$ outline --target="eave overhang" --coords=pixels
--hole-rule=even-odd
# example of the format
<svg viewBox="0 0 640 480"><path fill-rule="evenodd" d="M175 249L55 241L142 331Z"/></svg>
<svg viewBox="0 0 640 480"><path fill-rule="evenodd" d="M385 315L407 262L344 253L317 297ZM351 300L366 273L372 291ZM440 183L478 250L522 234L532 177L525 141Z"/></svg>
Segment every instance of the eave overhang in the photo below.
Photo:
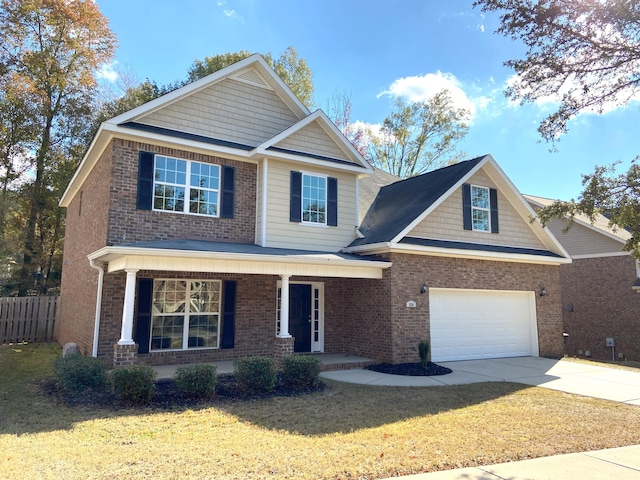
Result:
<svg viewBox="0 0 640 480"><path fill-rule="evenodd" d="M349 247L342 250L346 253L366 255L376 255L388 253L399 253L457 258L496 261L507 262L541 264L546 265L558 265L571 263L571 259L567 257L558 256L548 251L546 255L542 250L539 254L529 253L517 253L517 250L501 252L487 250L449 247L430 246L402 243L381 242L381 243Z"/></svg>
<svg viewBox="0 0 640 480"><path fill-rule="evenodd" d="M391 262L348 258L340 254L319 252L286 252L270 253L270 249L265 249L265 253L246 253L215 251L188 250L165 248L155 248L128 246L106 246L88 255L90 261L103 262L107 265L106 272L111 273L130 269L137 270L194 272L301 276L382 279L383 270L391 267Z"/></svg>

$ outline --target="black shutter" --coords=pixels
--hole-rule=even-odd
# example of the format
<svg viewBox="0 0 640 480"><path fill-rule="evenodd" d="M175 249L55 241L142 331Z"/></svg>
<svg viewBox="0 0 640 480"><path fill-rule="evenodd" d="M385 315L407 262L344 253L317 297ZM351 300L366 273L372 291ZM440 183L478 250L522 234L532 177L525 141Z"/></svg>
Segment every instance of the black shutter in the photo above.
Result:
<svg viewBox="0 0 640 480"><path fill-rule="evenodd" d="M148 210L152 210L153 194L154 170L154 154L149 152L141 151L139 153L138 172L137 195L137 209Z"/></svg>
<svg viewBox="0 0 640 480"><path fill-rule="evenodd" d="M152 300L153 288L153 278L139 278L137 282L137 296L136 301L137 311L135 333L134 340L139 346L138 353L148 353L150 345L151 321Z"/></svg>
<svg viewBox="0 0 640 480"><path fill-rule="evenodd" d="M491 233L499 233L498 212L497 190L492 188L490 191L490 201L491 229Z"/></svg>
<svg viewBox="0 0 640 480"><path fill-rule="evenodd" d="M472 220L471 197L471 188L470 184L463 184L462 187L463 218L463 226L464 230L472 230Z"/></svg>
<svg viewBox="0 0 640 480"><path fill-rule="evenodd" d="M222 166L222 180L220 216L223 218L233 218L234 214L234 196L235 174L235 168L228 166Z"/></svg>
<svg viewBox="0 0 640 480"><path fill-rule="evenodd" d="M338 226L337 191L337 179L335 178L329 177L327 183L327 224L330 226Z"/></svg>
<svg viewBox="0 0 640 480"><path fill-rule="evenodd" d="M302 184L302 173L300 172L291 171L290 180L290 222L301 222L302 218L301 206Z"/></svg>
<svg viewBox="0 0 640 480"><path fill-rule="evenodd" d="M237 281L225 281L223 284L223 310L221 334L220 349L229 349L234 348L235 330L235 312Z"/></svg>

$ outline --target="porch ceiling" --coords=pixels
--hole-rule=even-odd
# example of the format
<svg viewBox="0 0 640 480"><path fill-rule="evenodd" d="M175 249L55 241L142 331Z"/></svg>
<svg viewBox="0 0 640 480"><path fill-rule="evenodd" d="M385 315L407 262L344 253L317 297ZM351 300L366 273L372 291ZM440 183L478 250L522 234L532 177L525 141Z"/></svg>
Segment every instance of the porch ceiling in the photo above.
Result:
<svg viewBox="0 0 640 480"><path fill-rule="evenodd" d="M88 255L88 260L105 262L109 273L128 269L168 271L275 275L285 274L299 276L381 279L383 270L391 266L391 262L372 260L349 254L262 247L252 244L225 243L200 240L165 240L104 247Z"/></svg>

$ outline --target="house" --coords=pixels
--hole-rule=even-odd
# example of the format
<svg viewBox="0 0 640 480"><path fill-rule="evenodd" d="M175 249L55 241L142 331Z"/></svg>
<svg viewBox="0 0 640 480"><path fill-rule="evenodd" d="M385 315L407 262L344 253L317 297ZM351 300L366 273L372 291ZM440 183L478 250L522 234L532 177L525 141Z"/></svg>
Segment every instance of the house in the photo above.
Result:
<svg viewBox="0 0 640 480"><path fill-rule="evenodd" d="M60 202L67 210L58 342L76 341L82 351L104 359L108 365L161 364L227 360L250 355L281 356L307 352L354 354L388 362L417 361L417 342L431 339L433 360L562 354L562 320L558 266L571 260L550 231L528 220L532 210L490 155L380 188L366 215L359 213L360 187L377 174L321 111L310 112L257 54L220 71L112 119L101 126Z"/></svg>
<svg viewBox="0 0 640 480"><path fill-rule="evenodd" d="M593 223L585 216L578 215L567 231L568 221L564 219L554 219L549 225L550 230L571 256L573 262L560 267L564 328L568 336L566 340L566 354L573 356L583 356L608 360L640 360L640 296L637 292L640 274L637 260L621 249L632 234L622 229L612 229L607 218L599 214ZM550 205L554 200L528 195L524 196L534 209Z"/></svg>

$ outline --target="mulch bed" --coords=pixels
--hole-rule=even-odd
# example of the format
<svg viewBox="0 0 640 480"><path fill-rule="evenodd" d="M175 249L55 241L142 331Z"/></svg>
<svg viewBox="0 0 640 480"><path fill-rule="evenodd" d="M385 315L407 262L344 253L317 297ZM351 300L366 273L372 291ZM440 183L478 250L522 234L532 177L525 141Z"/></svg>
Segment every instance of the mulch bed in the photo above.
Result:
<svg viewBox="0 0 640 480"><path fill-rule="evenodd" d="M178 391L173 379L162 379L156 381L156 388L152 400L136 407L145 408L173 409L182 407L186 408L207 403L233 402L262 400L277 397L291 397L323 391L325 387L324 383L320 382L313 387L297 387L285 385L279 375L276 386L271 392L255 392L244 389L236 380L233 374L222 374L217 377L216 393L214 397L205 399L184 397ZM40 388L48 395L54 397L60 402L70 406L118 409L133 406L116 398L109 389L93 389L81 394L69 394L57 385L56 379L52 377L39 382Z"/></svg>
<svg viewBox="0 0 640 480"><path fill-rule="evenodd" d="M368 370L395 375L416 376L426 376L445 375L453 372L452 370L446 367L441 366L431 362L428 362L426 368L419 363L406 363L396 364L384 363L372 365L366 367Z"/></svg>

